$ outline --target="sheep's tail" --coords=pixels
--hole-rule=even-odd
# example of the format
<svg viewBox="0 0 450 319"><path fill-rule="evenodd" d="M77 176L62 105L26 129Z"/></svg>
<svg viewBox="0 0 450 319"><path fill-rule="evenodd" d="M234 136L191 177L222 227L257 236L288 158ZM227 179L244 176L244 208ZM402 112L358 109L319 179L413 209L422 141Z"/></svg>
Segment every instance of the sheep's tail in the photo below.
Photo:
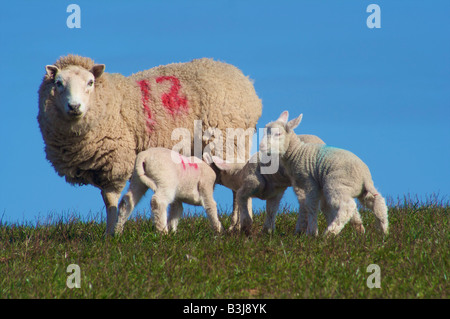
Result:
<svg viewBox="0 0 450 319"><path fill-rule="evenodd" d="M153 191L156 191L157 187L154 181L148 176L147 175L145 171L145 156L139 156L139 154L137 155L135 166L135 170L133 178L137 178L145 185Z"/></svg>
<svg viewBox="0 0 450 319"><path fill-rule="evenodd" d="M362 194L359 198L362 205L372 210L377 220L378 227L384 234L388 234L388 209L385 200L382 196L376 189L373 184L373 182L370 178L370 181L366 181L364 184L364 190Z"/></svg>

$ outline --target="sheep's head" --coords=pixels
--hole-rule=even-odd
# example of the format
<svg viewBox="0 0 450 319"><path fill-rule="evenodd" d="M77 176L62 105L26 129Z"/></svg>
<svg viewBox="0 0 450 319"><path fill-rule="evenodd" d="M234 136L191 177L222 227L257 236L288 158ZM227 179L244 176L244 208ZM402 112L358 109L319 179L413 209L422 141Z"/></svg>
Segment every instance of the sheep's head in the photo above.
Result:
<svg viewBox="0 0 450 319"><path fill-rule="evenodd" d="M259 146L260 150L263 154L272 155L278 155L282 156L287 150L289 139L289 134L295 134L293 131L300 123L303 115L302 114L298 117L288 122L288 111L284 111L276 121L268 123L265 127L265 132L261 142Z"/></svg>
<svg viewBox="0 0 450 319"><path fill-rule="evenodd" d="M47 76L52 79L55 87L55 96L58 102L58 106L65 117L71 120L81 118L85 115L89 108L90 98L94 90L95 85L94 84L96 79L102 75L106 65L100 64L95 65L89 70L79 66L74 65L61 69L54 65L47 65L46 68Z"/></svg>

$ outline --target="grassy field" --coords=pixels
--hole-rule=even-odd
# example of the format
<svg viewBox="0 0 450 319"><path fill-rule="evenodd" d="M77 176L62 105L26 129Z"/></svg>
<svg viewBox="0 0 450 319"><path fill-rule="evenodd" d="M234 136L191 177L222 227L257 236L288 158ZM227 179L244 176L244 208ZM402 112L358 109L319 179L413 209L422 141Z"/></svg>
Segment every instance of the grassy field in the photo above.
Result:
<svg viewBox="0 0 450 319"><path fill-rule="evenodd" d="M262 234L261 230L265 214L257 211L251 236L236 234L214 235L205 216L187 216L180 221L178 233L164 236L156 233L150 219L140 216L132 218L126 225L123 235L108 239L102 237L106 224L82 220L73 216L64 216L46 225L17 225L4 223L0 225L0 298L305 298L449 298L449 203L436 200L420 201L409 198L389 206L390 234L385 238L375 230L373 214L362 211L366 234L358 235L348 224L338 238L315 238L293 235L297 213L286 207L277 215L277 232L272 235ZM67 268L71 263L80 266L81 288L68 289L66 282L69 275ZM367 267L372 264L379 265L381 288L368 288L367 281L372 272L367 272ZM224 227L229 227L230 219L228 214L221 217ZM324 230L324 218L320 217L320 232Z"/></svg>

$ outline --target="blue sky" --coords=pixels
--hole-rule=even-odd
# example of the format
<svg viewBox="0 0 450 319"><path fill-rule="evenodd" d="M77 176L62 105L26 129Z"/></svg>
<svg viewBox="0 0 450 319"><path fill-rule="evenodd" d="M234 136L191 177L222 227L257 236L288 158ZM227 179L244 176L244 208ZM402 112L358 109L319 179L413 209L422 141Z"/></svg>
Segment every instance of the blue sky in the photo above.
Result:
<svg viewBox="0 0 450 319"><path fill-rule="evenodd" d="M303 112L303 120L296 132L319 135L327 144L351 150L366 162L371 170L376 186L383 195L395 198L409 193L423 197L436 192L449 200L450 188L449 164L450 160L450 38L449 1L367 1L359 0L337 1L132 1L74 1L11 1L2 3L0 14L0 97L1 105L0 128L0 165L2 180L0 184L0 218L7 222L34 222L50 214L58 216L74 212L84 217L106 215L99 190L91 186L75 187L66 183L45 159L44 146L36 118L38 110L37 91L45 71L44 66L69 53L89 56L97 62L106 64L106 71L127 75L162 64L187 61L202 57L212 57L235 65L252 78L257 92L263 101L263 114L258 124L258 129L287 109L293 117ZM81 29L69 29L66 25L67 5L77 3L81 9ZM379 4L381 11L381 29L368 29L366 7L372 3ZM220 207L227 209L231 208L231 191L219 186L214 195ZM297 206L293 193L289 189L282 202ZM149 210L150 190L137 209ZM255 207L262 207L263 201L254 200Z"/></svg>

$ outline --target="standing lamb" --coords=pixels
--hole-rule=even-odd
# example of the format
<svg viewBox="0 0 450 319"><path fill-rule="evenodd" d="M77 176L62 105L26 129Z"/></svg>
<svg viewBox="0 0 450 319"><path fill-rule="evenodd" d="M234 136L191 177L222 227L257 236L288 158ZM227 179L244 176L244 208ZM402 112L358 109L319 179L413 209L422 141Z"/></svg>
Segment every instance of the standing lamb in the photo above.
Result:
<svg viewBox="0 0 450 319"><path fill-rule="evenodd" d="M241 129L255 128L262 111L261 101L257 96L251 81L234 66L204 58L185 63L176 63L157 67L126 77L120 74L104 74L105 64L95 64L90 58L68 55L59 59L54 65L47 65L45 75L39 89L39 112L37 117L45 145L46 156L60 176L65 176L67 183L82 185L90 184L100 188L107 212L107 234L113 234L117 219L117 205L121 193L133 171L136 154L150 147L172 148L179 141L171 139L174 128L183 128L189 132L190 149L194 150L195 121L200 119L203 132L209 129L219 129L226 139L226 128ZM201 147L207 146L207 141L201 140Z"/></svg>
<svg viewBox="0 0 450 319"><path fill-rule="evenodd" d="M270 233L275 230L275 218L282 198L286 189L291 186L291 182L289 178L281 168L275 174L266 174L261 171L260 153L255 154L247 163L227 163L218 157L209 155L205 152L204 157L207 163L213 163L212 167L217 167L217 179L223 185L236 192L237 204L233 207L232 220L230 230L239 229L242 222L249 223L239 219L239 211L246 210L248 216L252 218L251 210L246 203L248 203L250 198L257 198L266 200L266 219L263 227L263 231ZM310 143L325 144L323 140L316 136L304 134L297 137L304 143Z"/></svg>
<svg viewBox="0 0 450 319"><path fill-rule="evenodd" d="M172 150L164 148L151 148L138 154L136 158L135 169L131 179L129 189L120 202L119 207L119 219L115 231L122 231L124 224L139 201L149 188L155 192L151 200L151 207L156 228L160 232L166 233L170 230L175 232L183 210L182 202L204 207L214 230L218 233L223 232L223 227L218 218L217 207L213 197L213 193L216 180L216 174L210 166L196 157L187 158ZM170 204L169 220L167 223L167 208Z"/></svg>
<svg viewBox="0 0 450 319"><path fill-rule="evenodd" d="M388 234L388 211L384 199L374 186L369 169L365 163L352 153L345 150L318 144L306 144L299 140L292 130L300 124L302 116L288 122L288 112L284 111L277 120L266 125L266 135L260 145L260 151L270 156L279 156L280 165L289 177L300 204L307 214L307 226L303 221L300 213L296 228L299 233L306 230L307 234L318 235L317 217L319 202L324 213L328 224L325 234L338 234L349 220L363 232L362 222L354 198L358 198L362 205L372 210L377 219L378 226L384 234ZM250 220L247 213L246 219Z"/></svg>

